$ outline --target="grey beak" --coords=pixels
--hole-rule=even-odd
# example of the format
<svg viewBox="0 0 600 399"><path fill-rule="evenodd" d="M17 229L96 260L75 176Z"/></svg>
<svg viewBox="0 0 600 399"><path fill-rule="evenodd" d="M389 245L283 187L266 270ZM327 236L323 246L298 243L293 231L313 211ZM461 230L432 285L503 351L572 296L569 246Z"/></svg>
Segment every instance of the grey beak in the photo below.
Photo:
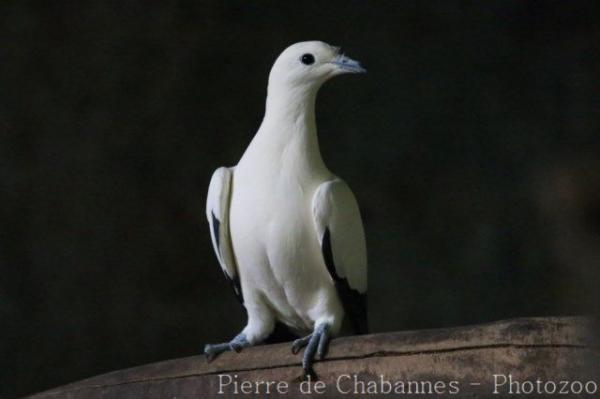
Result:
<svg viewBox="0 0 600 399"><path fill-rule="evenodd" d="M350 73L367 73L366 69L361 66L359 62L348 57L342 54L340 54L333 59L330 63L335 65L343 71Z"/></svg>

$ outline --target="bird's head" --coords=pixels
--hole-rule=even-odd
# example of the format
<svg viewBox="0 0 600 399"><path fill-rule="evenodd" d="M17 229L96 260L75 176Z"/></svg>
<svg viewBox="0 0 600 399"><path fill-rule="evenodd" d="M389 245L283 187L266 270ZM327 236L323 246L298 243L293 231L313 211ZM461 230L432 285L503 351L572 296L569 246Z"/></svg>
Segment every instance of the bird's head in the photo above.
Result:
<svg viewBox="0 0 600 399"><path fill-rule="evenodd" d="M290 90L317 90L326 81L334 76L347 73L365 73L366 71L358 62L344 55L339 48L320 41L307 41L294 44L285 49L277 59L272 67L269 78L269 87L276 86Z"/></svg>

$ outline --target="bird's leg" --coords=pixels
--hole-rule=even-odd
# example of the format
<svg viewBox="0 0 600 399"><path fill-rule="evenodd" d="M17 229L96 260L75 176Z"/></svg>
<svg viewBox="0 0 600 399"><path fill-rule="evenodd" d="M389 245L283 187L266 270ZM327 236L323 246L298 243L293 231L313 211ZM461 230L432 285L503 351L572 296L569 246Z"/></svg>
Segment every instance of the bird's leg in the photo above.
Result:
<svg viewBox="0 0 600 399"><path fill-rule="evenodd" d="M229 342L217 344L207 344L203 350L209 362L222 352L231 351L239 352L244 348L262 343L274 329L274 319L269 309L262 304L254 301L247 300L244 305L248 313L248 322L245 328L234 338Z"/></svg>
<svg viewBox="0 0 600 399"><path fill-rule="evenodd" d="M245 333L240 333L229 342L216 344L209 344L205 345L204 352L209 362L213 360L216 356L223 352L230 351L240 352L242 349L251 345L247 339Z"/></svg>
<svg viewBox="0 0 600 399"><path fill-rule="evenodd" d="M294 354L298 353L301 348L306 347L303 358L302 364L305 378L309 376L313 379L317 379L313 369L313 365L315 358L320 360L324 358L327 350L330 338L329 325L326 323L322 323L315 326L313 333L305 337L295 340L292 345L292 351Z"/></svg>

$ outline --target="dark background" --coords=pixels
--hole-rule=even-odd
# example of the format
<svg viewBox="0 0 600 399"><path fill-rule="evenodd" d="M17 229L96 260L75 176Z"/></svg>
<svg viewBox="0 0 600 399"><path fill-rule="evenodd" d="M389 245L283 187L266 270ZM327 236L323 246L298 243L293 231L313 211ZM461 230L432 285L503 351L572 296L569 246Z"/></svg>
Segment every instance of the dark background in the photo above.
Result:
<svg viewBox="0 0 600 399"><path fill-rule="evenodd" d="M200 354L204 343L228 340L244 326L244 314L216 264L204 218L204 202L210 175L217 166L236 164L262 119L269 67L283 48L297 41L316 39L343 46L347 54L362 61L369 71L367 75L336 78L322 89L317 108L322 153L329 167L348 182L359 200L366 228L370 260L370 320L373 331L442 327L515 317L582 313L599 278L595 269L600 263L600 187L599 14L590 1L519 1L365 2L360 1L286 2L66 2L41 5L26 1L4 1L0 7L0 269L0 397L14 397L111 370L165 359Z"/></svg>

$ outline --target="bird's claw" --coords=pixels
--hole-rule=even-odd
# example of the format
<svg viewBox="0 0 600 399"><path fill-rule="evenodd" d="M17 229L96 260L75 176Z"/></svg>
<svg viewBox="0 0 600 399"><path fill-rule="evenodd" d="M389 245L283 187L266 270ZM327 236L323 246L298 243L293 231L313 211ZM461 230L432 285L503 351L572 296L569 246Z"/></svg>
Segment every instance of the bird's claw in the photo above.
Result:
<svg viewBox="0 0 600 399"><path fill-rule="evenodd" d="M205 353L205 356L207 360L208 363L212 362L216 356L216 354L211 354L207 353L206 355Z"/></svg>
<svg viewBox="0 0 600 399"><path fill-rule="evenodd" d="M325 356L329 341L329 326L326 324L320 324L315 329L313 333L307 336L295 340L292 345L292 353L296 354L304 347L306 347L302 360L303 376L304 380L310 379L312 380L316 380L317 376L313 369L313 366L315 359L321 360Z"/></svg>
<svg viewBox="0 0 600 399"><path fill-rule="evenodd" d="M230 343L230 347L231 351L233 351L237 353L240 353L243 348L243 346L237 343Z"/></svg>
<svg viewBox="0 0 600 399"><path fill-rule="evenodd" d="M222 343L218 344L209 344L205 345L204 352L208 362L210 362L215 359L218 355L226 351L232 350L231 345L230 343Z"/></svg>
<svg viewBox="0 0 600 399"><path fill-rule="evenodd" d="M294 340L291 349L293 354L296 354L303 348L307 345L312 335L311 333L310 335Z"/></svg>
<svg viewBox="0 0 600 399"><path fill-rule="evenodd" d="M306 381L314 381L318 380L318 377L314 371L315 370L311 367L308 369L304 369L303 372L303 380Z"/></svg>
<svg viewBox="0 0 600 399"><path fill-rule="evenodd" d="M206 344L204 348L204 353L206 358L208 362L211 362L220 352L213 347L217 346L215 345Z"/></svg>
<svg viewBox="0 0 600 399"><path fill-rule="evenodd" d="M220 354L227 351L232 351L238 353L245 347L250 345L244 334L240 334L231 341L227 343L213 344L209 344L205 345L204 349L204 353L206 357L208 362L210 362Z"/></svg>

